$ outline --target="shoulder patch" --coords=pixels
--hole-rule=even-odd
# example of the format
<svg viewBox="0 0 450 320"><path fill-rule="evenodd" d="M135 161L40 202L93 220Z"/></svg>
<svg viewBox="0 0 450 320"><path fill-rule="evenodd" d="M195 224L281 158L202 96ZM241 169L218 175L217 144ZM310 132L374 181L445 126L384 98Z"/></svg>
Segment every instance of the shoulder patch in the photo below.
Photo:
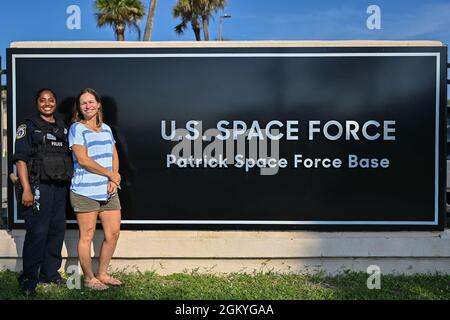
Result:
<svg viewBox="0 0 450 320"><path fill-rule="evenodd" d="M20 125L17 129L16 135L16 139L20 139L26 136L26 131L27 127L26 124L24 124Z"/></svg>

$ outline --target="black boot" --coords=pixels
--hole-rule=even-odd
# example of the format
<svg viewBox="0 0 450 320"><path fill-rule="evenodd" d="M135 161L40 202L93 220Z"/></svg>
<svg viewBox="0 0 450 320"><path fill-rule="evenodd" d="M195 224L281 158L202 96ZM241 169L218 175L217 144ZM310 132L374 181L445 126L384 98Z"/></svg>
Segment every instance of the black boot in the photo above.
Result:
<svg viewBox="0 0 450 320"><path fill-rule="evenodd" d="M18 278L20 292L26 297L34 297L36 294L36 288L37 284L35 280L32 280L28 278L22 274Z"/></svg>

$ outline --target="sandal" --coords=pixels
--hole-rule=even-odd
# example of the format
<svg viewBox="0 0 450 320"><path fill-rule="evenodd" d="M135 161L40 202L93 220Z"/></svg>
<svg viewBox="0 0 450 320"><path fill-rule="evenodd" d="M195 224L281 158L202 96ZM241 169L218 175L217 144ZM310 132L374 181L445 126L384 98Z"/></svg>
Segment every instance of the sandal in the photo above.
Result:
<svg viewBox="0 0 450 320"><path fill-rule="evenodd" d="M95 277L87 281L86 279L84 282L84 287L94 290L99 291L103 291L109 289L109 287L105 284L100 281L96 278Z"/></svg>
<svg viewBox="0 0 450 320"><path fill-rule="evenodd" d="M117 286L121 286L123 283L119 280L111 276L107 275L97 275L96 277L99 281L105 285Z"/></svg>

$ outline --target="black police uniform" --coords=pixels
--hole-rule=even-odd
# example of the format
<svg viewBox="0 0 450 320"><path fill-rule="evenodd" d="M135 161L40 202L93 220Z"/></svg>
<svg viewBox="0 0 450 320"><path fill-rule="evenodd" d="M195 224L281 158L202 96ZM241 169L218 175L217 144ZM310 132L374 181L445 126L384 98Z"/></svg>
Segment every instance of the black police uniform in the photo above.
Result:
<svg viewBox="0 0 450 320"><path fill-rule="evenodd" d="M48 123L37 115L18 127L15 145L15 153L12 161L22 160L26 162L28 167L28 174L34 197L33 207L22 207L26 230L26 234L23 249L23 272L19 279L22 290L29 290L33 292L38 282L60 282L61 278L57 270L61 267L62 258L61 253L64 238L66 221L66 203L68 191L68 184L73 172L73 167L68 146L67 127L60 119L56 118L56 123Z"/></svg>

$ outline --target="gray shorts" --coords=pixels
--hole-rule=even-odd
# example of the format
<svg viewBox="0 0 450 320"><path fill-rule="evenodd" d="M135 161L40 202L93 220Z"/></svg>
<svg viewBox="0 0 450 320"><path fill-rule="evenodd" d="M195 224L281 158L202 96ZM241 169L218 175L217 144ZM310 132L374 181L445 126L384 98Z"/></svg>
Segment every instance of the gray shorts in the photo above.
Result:
<svg viewBox="0 0 450 320"><path fill-rule="evenodd" d="M77 194L70 190L70 201L75 213L91 212L95 211L98 212L116 210L121 210L120 200L117 192L109 198L107 201L100 201L92 199L82 195Z"/></svg>

